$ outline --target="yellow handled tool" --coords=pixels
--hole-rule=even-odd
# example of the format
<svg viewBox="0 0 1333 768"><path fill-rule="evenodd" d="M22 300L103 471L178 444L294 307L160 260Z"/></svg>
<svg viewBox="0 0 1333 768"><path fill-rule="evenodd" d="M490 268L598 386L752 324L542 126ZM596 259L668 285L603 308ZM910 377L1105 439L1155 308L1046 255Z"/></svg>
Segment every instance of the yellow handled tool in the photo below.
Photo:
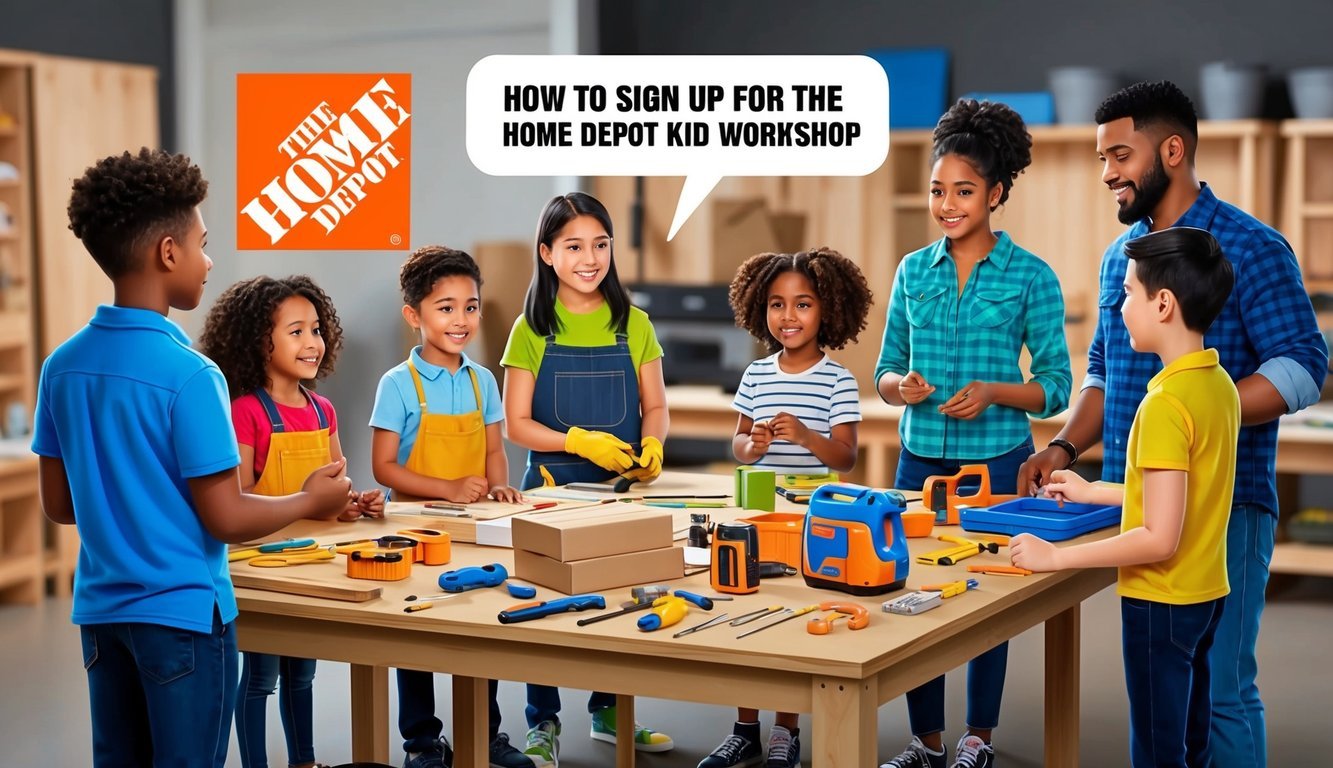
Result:
<svg viewBox="0 0 1333 768"><path fill-rule="evenodd" d="M924 586L920 587L920 591L931 592L938 592L942 598L949 598L978 587L980 583L975 579L970 578L948 583Z"/></svg>
<svg viewBox="0 0 1333 768"><path fill-rule="evenodd" d="M259 567L282 567L306 564L330 560L334 559L335 555L331 549L322 547L312 550L290 551L278 554L256 556L248 560L249 565Z"/></svg>

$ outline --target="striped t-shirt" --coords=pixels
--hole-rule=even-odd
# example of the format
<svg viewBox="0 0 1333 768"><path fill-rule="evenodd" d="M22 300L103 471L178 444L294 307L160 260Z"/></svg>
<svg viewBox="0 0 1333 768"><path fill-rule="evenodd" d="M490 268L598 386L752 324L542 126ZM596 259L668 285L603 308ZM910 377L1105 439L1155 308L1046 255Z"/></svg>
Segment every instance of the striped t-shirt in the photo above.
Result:
<svg viewBox="0 0 1333 768"><path fill-rule="evenodd" d="M796 373L783 372L776 361L780 353L750 363L743 375L733 403L735 409L755 422L765 422L783 412L796 416L807 428L829 438L833 426L861 421L857 384L852 374L844 367L826 356L806 370ZM823 473L829 470L806 448L782 440L774 440L765 456L754 467L792 473Z"/></svg>

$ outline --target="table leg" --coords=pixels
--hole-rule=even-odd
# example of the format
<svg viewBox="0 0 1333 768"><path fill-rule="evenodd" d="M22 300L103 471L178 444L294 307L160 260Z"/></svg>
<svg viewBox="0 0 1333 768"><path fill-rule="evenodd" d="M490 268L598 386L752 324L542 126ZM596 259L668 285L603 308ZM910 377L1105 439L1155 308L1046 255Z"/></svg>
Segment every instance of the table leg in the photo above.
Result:
<svg viewBox="0 0 1333 768"><path fill-rule="evenodd" d="M632 768L635 764L634 733L635 714L634 709L635 701L633 696L616 694L617 718L616 726L617 732L616 759L617 768Z"/></svg>
<svg viewBox="0 0 1333 768"><path fill-rule="evenodd" d="M1045 765L1049 767L1077 766L1079 761L1080 683L1080 605L1076 604L1045 622Z"/></svg>
<svg viewBox="0 0 1333 768"><path fill-rule="evenodd" d="M352 664L350 670L352 749L353 760L360 762L387 762L389 753L388 669L384 667Z"/></svg>
<svg viewBox="0 0 1333 768"><path fill-rule="evenodd" d="M878 683L873 679L860 681L817 676L812 679L812 719L811 762L812 768L831 768L847 766L864 766L876 764Z"/></svg>
<svg viewBox="0 0 1333 768"><path fill-rule="evenodd" d="M484 766L489 764L489 679L452 675L455 766Z"/></svg>

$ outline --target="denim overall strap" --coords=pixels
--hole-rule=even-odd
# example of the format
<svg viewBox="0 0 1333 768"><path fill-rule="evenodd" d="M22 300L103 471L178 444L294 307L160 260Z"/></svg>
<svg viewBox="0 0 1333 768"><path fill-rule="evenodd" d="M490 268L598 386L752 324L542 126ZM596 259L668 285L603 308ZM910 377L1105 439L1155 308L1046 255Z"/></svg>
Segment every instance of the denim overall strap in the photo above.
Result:
<svg viewBox="0 0 1333 768"><path fill-rule="evenodd" d="M641 413L637 373L625 334L617 334L614 346L580 347L557 344L553 335L546 336L544 356L535 381L532 403L532 417L537 422L562 433L574 427L610 433L638 449L641 436ZM561 451L549 452L530 451L522 486L524 490L542 485L538 466L545 466L557 484L604 481L612 477L612 473L581 457Z"/></svg>

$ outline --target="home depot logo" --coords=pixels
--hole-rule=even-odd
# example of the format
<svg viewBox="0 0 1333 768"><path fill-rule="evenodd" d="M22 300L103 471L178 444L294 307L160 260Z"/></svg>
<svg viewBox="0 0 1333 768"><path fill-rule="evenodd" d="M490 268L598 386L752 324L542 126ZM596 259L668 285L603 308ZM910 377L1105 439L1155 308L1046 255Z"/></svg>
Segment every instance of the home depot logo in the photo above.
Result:
<svg viewBox="0 0 1333 768"><path fill-rule="evenodd" d="M237 76L237 228L239 249L313 249L358 250L408 248L410 221L410 74L241 74Z"/></svg>

